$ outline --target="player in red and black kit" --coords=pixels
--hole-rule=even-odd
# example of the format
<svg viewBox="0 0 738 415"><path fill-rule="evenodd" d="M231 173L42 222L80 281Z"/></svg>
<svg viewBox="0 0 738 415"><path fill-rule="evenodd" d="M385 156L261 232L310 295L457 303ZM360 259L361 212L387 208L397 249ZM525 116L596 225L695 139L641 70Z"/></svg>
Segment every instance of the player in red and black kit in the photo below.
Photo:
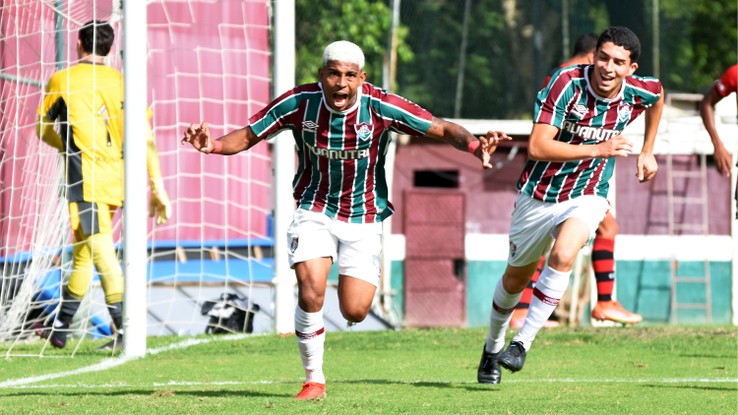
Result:
<svg viewBox="0 0 738 415"><path fill-rule="evenodd" d="M618 224L609 210L599 226L593 243L591 260L597 286L597 303L591 313L592 317L598 320L607 320L625 324L636 324L642 321L642 316L627 310L618 302L612 299L615 281L615 266L614 255L615 237L618 232ZM592 33L587 33L577 38L571 58L560 65L557 69L576 65L593 63L598 36ZM513 313L510 326L514 328L522 327L532 298L534 286L545 263L545 255L539 260L539 265L529 284L523 292L521 299ZM548 84L554 71L546 76L541 88L545 88ZM548 328L560 324L555 320L550 320L544 325Z"/></svg>
<svg viewBox="0 0 738 415"><path fill-rule="evenodd" d="M738 63L727 69L720 78L704 96L700 106L700 112L703 123L709 134L714 148L714 158L716 167L721 174L726 177L730 177L732 162L732 156L725 147L720 137L715 124L715 105L724 98L731 94L738 91ZM738 201L738 190L735 196ZM738 212L735 217L738 219Z"/></svg>

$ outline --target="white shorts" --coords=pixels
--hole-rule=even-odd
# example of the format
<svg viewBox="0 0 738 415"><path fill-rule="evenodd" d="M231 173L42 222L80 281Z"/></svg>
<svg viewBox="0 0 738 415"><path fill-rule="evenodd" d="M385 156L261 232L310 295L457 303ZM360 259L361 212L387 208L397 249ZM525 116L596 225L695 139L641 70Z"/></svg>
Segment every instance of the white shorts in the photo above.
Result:
<svg viewBox="0 0 738 415"><path fill-rule="evenodd" d="M360 279L377 286L379 285L380 259L382 244L382 223L349 223L332 219L321 213L298 208L294 213L292 222L287 230L287 240L289 251L289 264L292 269L297 263L312 259L327 257L338 263L340 275L345 275Z"/></svg>
<svg viewBox="0 0 738 415"><path fill-rule="evenodd" d="M530 197L522 193L516 198L509 237L509 250L508 263L513 266L523 266L539 261L540 257L550 245L554 237L554 231L556 227L570 217L575 217L582 220L589 227L592 238L610 206L608 200L598 196L590 195L582 196L559 203L544 202Z"/></svg>

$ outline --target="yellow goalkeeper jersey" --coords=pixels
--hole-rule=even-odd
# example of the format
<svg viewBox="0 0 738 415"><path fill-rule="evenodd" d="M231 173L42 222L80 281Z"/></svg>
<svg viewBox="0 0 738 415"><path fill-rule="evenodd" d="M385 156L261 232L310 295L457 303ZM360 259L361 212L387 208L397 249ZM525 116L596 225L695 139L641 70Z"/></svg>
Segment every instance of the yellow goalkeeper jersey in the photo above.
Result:
<svg viewBox="0 0 738 415"><path fill-rule="evenodd" d="M108 66L84 61L71 67L54 73L49 80L46 87L46 94L37 112L47 122L58 121L66 160L67 199L71 202L89 202L104 203L115 206L121 206L123 199L123 100L124 88L122 74L117 70Z"/></svg>

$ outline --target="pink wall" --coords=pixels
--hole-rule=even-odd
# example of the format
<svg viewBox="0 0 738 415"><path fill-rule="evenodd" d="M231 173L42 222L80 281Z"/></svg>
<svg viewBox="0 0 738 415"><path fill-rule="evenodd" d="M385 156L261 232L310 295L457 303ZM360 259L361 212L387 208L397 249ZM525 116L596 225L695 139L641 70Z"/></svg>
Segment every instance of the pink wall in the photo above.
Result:
<svg viewBox="0 0 738 415"><path fill-rule="evenodd" d="M522 148L512 160L507 160L508 150L501 149L493 155L493 163L499 163L495 169L482 171L479 161L468 154L451 149L447 145L422 139L414 139L412 144L398 147L395 165L393 197L392 201L396 209L392 223L393 233L405 233L403 220L404 202L402 198L405 190L413 187L414 172L420 170L455 170L459 172L459 191L466 193L467 232L505 234L509 232L510 219L516 194L516 183L527 157L525 137L516 137L512 144L519 143ZM644 184L639 183L635 176L637 157L619 158L616 165L616 176L617 184L615 190L616 215L620 234L651 235L666 234L668 230L668 211L666 161L665 156L659 155L657 159L660 171L654 180ZM709 189L708 201L709 211L709 233L715 235L729 235L731 223L730 212L730 181L718 174L714 164L709 164L707 169ZM701 209L694 205L676 205L676 216L681 223L692 224L701 224ZM693 179L675 182L676 189L690 197L700 197L699 181ZM697 155L675 156L675 167L697 169ZM690 229L686 234L697 233Z"/></svg>

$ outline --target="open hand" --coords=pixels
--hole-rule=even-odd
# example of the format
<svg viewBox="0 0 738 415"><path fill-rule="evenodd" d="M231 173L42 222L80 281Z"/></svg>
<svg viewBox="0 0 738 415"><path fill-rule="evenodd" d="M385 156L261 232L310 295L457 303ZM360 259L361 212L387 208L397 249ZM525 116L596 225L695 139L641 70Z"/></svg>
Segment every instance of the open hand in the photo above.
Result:
<svg viewBox="0 0 738 415"><path fill-rule="evenodd" d="M484 169L490 169L494 166L491 163L491 156L496 150L498 144L502 141L510 141L512 138L503 132L490 130L485 136L479 136L478 139L480 143L479 148L475 151L475 155L482 160Z"/></svg>
<svg viewBox="0 0 738 415"><path fill-rule="evenodd" d="M182 144L189 143L197 150L204 153L211 153L215 148L213 141L211 138L207 122L204 122L199 125L193 123L184 131L184 137L181 141Z"/></svg>

